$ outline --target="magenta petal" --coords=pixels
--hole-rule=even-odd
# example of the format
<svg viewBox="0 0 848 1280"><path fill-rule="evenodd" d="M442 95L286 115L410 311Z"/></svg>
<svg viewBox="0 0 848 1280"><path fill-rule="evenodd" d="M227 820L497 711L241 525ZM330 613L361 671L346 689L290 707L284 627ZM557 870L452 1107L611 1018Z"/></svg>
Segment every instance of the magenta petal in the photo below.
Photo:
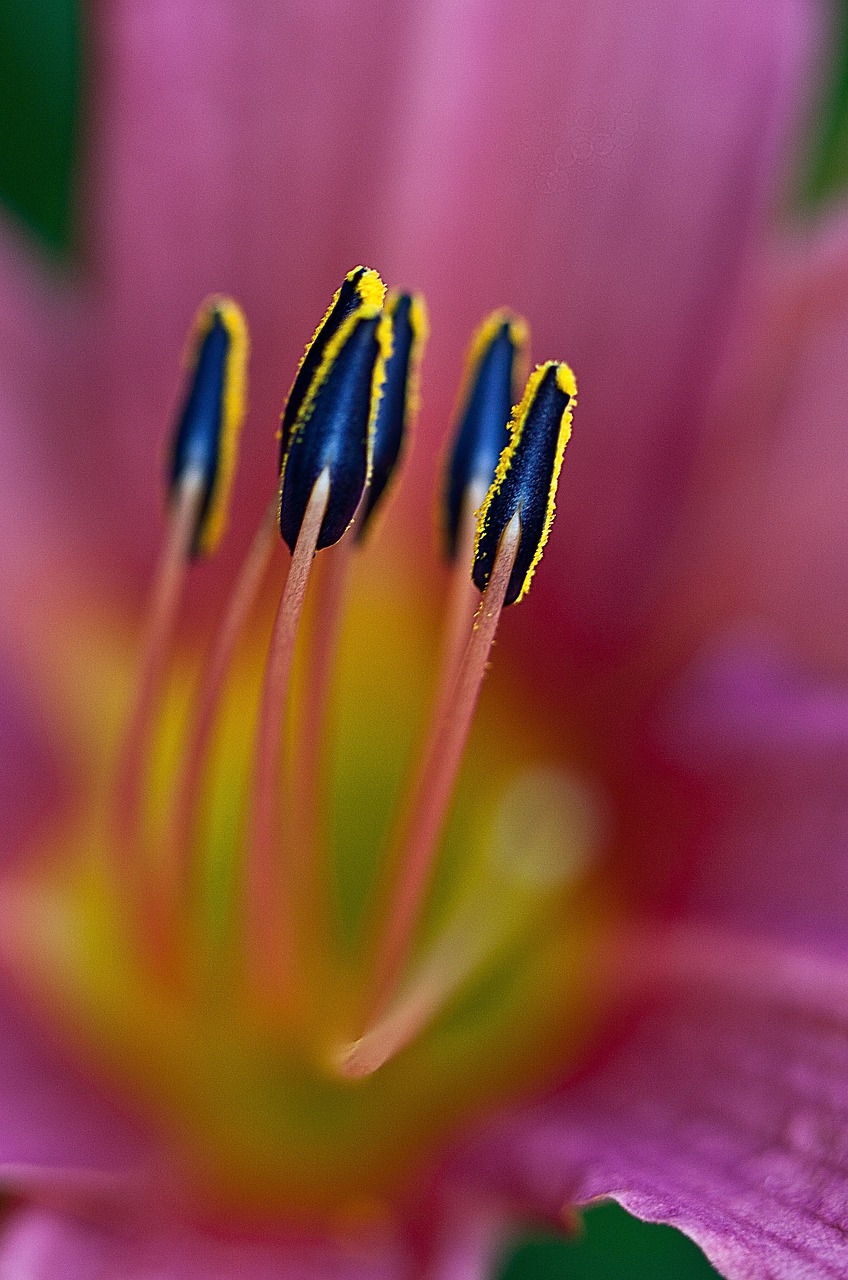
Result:
<svg viewBox="0 0 848 1280"><path fill-rule="evenodd" d="M87 341L97 360L88 377L86 435L115 485L99 494L98 517L126 530L128 547L155 527L159 496L150 458L160 446L176 384L176 354L197 299L212 288L232 290L244 303L255 332L251 402L259 440L268 440L297 355L342 272L360 258L372 259L397 284L423 288L433 303L434 336L421 441L443 434L467 334L484 308L506 302L525 308L536 328L538 354L572 359L581 385L581 437L570 462L568 503L550 554L562 565L546 573L550 607L591 632L619 629L631 619L674 521L700 423L704 387L733 304L746 247L773 189L800 85L806 81L814 6L806 0L755 0L745 5L557 1L502 9L447 0L434 6L332 3L319 8L233 0L123 0L101 11L93 124L93 313ZM253 485L242 490L254 515L272 479L264 443L254 450ZM433 448L421 447L429 495ZM128 502L139 504L127 531Z"/></svg>
<svg viewBox="0 0 848 1280"><path fill-rule="evenodd" d="M274 486L274 431L298 358L345 271L375 254L374 219L382 201L381 177L394 115L389 105L401 88L404 37L414 18L414 6L334 0L320 6L284 4L273 0L123 0L97 9L95 99L91 115L93 178L89 232L94 308L89 344L96 361L92 432L112 473L134 476L132 487L101 495L113 527L121 529L129 502L139 506L126 546L158 526L161 480L157 467L179 379L179 356L195 307L211 291L231 292L245 308L253 339L249 398L253 416L243 454L241 493L250 519L257 518Z"/></svg>
<svg viewBox="0 0 848 1280"><path fill-rule="evenodd" d="M684 550L680 574L690 591L700 626L741 610L764 619L790 637L798 653L845 671L845 648L840 637L848 624L846 577L848 543L840 478L848 464L848 448L843 427L848 374L848 207L837 210L806 234L779 246L761 267L718 394L710 448L709 477L693 522L696 538ZM707 563L704 573L692 571L701 558Z"/></svg>
<svg viewBox="0 0 848 1280"><path fill-rule="evenodd" d="M448 1193L445 1204L435 1214L432 1203L427 1205L426 1246L419 1253L419 1273L428 1280L489 1280L496 1275L505 1243L511 1232L502 1212L493 1212L491 1204L479 1203L478 1198Z"/></svg>
<svg viewBox="0 0 848 1280"><path fill-rule="evenodd" d="M690 903L702 915L750 929L756 927L783 936L844 949L848 914L848 795L845 784L845 762L848 757L848 693L844 686L803 675L784 654L749 635L706 655L682 688L664 721L660 737L673 760L705 781L714 798L715 825L699 857L697 879L692 885Z"/></svg>
<svg viewBox="0 0 848 1280"><path fill-rule="evenodd" d="M0 578L4 587L0 615L0 629L17 595L34 587L34 572L43 566L50 552L69 536L64 514L75 505L67 492L68 477L62 475L62 453L51 450L51 443L59 438L62 419L66 429L73 415L56 390L62 379L60 349L63 345L61 290L40 277L23 243L0 213Z"/></svg>
<svg viewBox="0 0 848 1280"><path fill-rule="evenodd" d="M485 309L506 301L526 311L533 326L536 357L565 357L574 365L581 394L557 522L534 593L565 624L607 636L632 624L685 497L689 467L703 423L707 385L733 313L746 256L781 175L787 132L808 67L812 8L803 2L643 4L606 0L591 4L507 6L496 17L489 5L458 2L433 5L414 52L392 183L390 273L410 274L427 292L434 318L430 364L455 371L467 331ZM450 382L428 391L431 430L440 428L450 412Z"/></svg>
<svg viewBox="0 0 848 1280"><path fill-rule="evenodd" d="M535 1211L557 1216L571 1203L611 1196L640 1218L673 1224L691 1236L728 1280L819 1280L848 1274L848 1040L843 1019L774 1004L691 993L673 1009L648 1019L604 1067L545 1106L516 1117L470 1154L468 1177Z"/></svg>
<svg viewBox="0 0 848 1280"><path fill-rule="evenodd" d="M120 1196L150 1172L156 1158L146 1135L99 1092L93 1083L80 1078L28 1017L19 1000L2 987L0 991L0 1188L16 1190L47 1190L60 1196Z"/></svg>
<svg viewBox="0 0 848 1280"><path fill-rule="evenodd" d="M0 1280L102 1280L112 1276L127 1280L392 1280L407 1274L398 1255L389 1246L377 1247L243 1239L228 1239L150 1221L117 1229L83 1222L38 1209L24 1209L12 1219L0 1244Z"/></svg>
<svg viewBox="0 0 848 1280"><path fill-rule="evenodd" d="M50 812L54 811L62 793L60 769L34 719L23 688L13 678L9 665L2 661L2 646L0 646L0 832L0 866L18 851Z"/></svg>

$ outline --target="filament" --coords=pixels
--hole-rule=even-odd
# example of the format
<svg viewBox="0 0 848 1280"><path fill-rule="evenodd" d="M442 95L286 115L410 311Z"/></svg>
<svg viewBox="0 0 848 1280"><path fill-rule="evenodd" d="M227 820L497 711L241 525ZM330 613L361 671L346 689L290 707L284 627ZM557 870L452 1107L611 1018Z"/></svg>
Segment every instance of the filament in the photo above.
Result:
<svg viewBox="0 0 848 1280"><path fill-rule="evenodd" d="M520 516L516 513L502 534L490 579L481 601L450 698L437 707L438 717L427 736L426 753L419 771L409 807L410 820L399 862L399 873L384 932L379 939L375 977L375 1001L372 1018L380 1014L391 995L407 955L433 871L436 854L504 602L521 537Z"/></svg>
<svg viewBox="0 0 848 1280"><path fill-rule="evenodd" d="M303 938L327 939L328 904L322 891L321 869L326 866L326 828L322 819L323 811L322 798L327 722L335 656L354 552L353 540L348 536L326 551L316 572L314 610L311 620L311 636L304 675L303 711L289 783L292 842L298 853L300 897L298 903L298 914L303 923Z"/></svg>
<svg viewBox="0 0 848 1280"><path fill-rule="evenodd" d="M194 833L197 821L203 771L226 680L239 640L262 587L277 540L276 499L269 504L241 567L202 677L194 719L189 727L182 772L179 778L166 842L168 854L163 864L167 878L163 906L171 930L184 914L187 894L191 881L191 863Z"/></svg>
<svg viewBox="0 0 848 1280"><path fill-rule="evenodd" d="M312 488L276 616L264 678L257 733L254 781L250 812L247 849L247 943L251 953L248 962L250 981L264 991L279 994L285 960L290 959L292 923L283 890L281 871L282 843L279 808L283 732L295 643L314 556L330 497L330 472L325 467Z"/></svg>
<svg viewBox="0 0 848 1280"><path fill-rule="evenodd" d="M430 720L430 737L437 730L447 711L455 686L474 613L480 600L480 595L468 571L468 566L473 560L478 514L486 495L486 485L481 481L469 483L464 500L457 544L457 553L451 573L445 623L443 632L434 707ZM422 760L429 757L431 746L429 740L422 753Z"/></svg>
<svg viewBox="0 0 848 1280"><path fill-rule="evenodd" d="M178 612L204 494L204 477L191 470L183 477L174 497L167 533L152 588L141 652L138 684L119 759L116 790L116 839L113 843L118 863L118 874L125 888L139 877L138 856L144 818L141 801L155 715L161 700Z"/></svg>

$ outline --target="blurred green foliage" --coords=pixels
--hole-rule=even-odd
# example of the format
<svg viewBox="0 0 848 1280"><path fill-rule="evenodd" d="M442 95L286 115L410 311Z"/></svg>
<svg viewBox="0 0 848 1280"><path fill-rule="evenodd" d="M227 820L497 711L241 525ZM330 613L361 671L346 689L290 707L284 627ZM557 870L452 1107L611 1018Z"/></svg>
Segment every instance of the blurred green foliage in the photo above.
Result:
<svg viewBox="0 0 848 1280"><path fill-rule="evenodd" d="M818 125L813 134L811 153L802 165L800 174L802 199L805 203L813 205L848 186L848 0L836 0L838 25L826 54L830 60L830 72L821 100Z"/></svg>
<svg viewBox="0 0 848 1280"><path fill-rule="evenodd" d="M631 1217L615 1204L604 1204L585 1212L583 1233L570 1243L551 1236L533 1235L523 1240L516 1246L501 1273L501 1280L709 1280L717 1275L696 1246L680 1233L668 1227L644 1224Z"/></svg>
<svg viewBox="0 0 848 1280"><path fill-rule="evenodd" d="M75 244L76 185L80 171L80 105L84 55L80 0L0 0L0 198L53 256L69 254ZM641 1224L614 1205L604 1205L587 1212L583 1235L571 1243L536 1234L518 1242L503 1265L502 1280L701 1280L716 1274L693 1244L672 1229ZM848 184L848 39L844 31L832 49L832 61L811 153L801 166L799 188L804 204L815 204ZM839 4L848 26L848 0L839 0Z"/></svg>
<svg viewBox="0 0 848 1280"><path fill-rule="evenodd" d="M80 19L76 0L0 0L0 197L53 255L67 253L73 242L74 181L78 157L78 108L81 73Z"/></svg>

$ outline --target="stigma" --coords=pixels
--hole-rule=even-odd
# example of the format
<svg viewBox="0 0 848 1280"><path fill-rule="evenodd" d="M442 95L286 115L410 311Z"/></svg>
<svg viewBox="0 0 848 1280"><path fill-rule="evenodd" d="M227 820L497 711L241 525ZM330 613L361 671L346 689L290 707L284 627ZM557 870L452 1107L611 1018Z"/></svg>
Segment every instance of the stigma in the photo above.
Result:
<svg viewBox="0 0 848 1280"><path fill-rule="evenodd" d="M549 360L524 380L529 333L524 321L504 309L486 317L471 340L438 494L445 566L438 583L420 582L398 556L375 513L404 498L399 476L419 410L428 312L420 294L386 287L375 270L361 266L347 274L306 347L281 413L277 484L259 498L264 512L189 681L186 676L183 587L220 543L245 400L248 332L236 303L217 298L203 305L189 343L188 384L174 418L165 533L121 741L105 802L63 843L65 870L54 880L55 858L0 899L11 961L84 1052L161 1123L207 1192L251 1207L281 1197L305 1212L335 1210L360 1194L391 1195L461 1117L543 1085L583 1040L594 945L604 926L595 873L606 838L603 803L580 761L529 755L533 718L514 736L485 731L469 756L468 746L504 608L525 596L549 535L577 388L568 366Z"/></svg>

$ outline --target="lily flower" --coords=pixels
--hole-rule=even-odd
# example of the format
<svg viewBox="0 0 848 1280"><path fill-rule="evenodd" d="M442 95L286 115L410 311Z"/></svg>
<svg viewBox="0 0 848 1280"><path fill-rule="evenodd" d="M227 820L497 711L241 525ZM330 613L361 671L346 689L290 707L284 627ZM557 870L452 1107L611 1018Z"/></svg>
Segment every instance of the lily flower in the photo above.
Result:
<svg viewBox="0 0 848 1280"><path fill-rule="evenodd" d="M688 1232L729 1278L840 1276L848 1269L844 839L844 384L848 255L844 218L790 236L775 215L812 87L823 16L810 0L497 6L469 3L281 5L260 0L123 0L96 12L84 266L62 285L42 275L10 230L2 242L0 424L5 858L0 879L0 1180L12 1199L0 1244L0 1274L28 1279L486 1276L508 1224L529 1216L570 1225L575 1208L601 1196ZM581 401L552 511L576 388L564 358L576 369ZM182 385L176 357L202 298ZM543 363L524 381L528 332Z"/></svg>

